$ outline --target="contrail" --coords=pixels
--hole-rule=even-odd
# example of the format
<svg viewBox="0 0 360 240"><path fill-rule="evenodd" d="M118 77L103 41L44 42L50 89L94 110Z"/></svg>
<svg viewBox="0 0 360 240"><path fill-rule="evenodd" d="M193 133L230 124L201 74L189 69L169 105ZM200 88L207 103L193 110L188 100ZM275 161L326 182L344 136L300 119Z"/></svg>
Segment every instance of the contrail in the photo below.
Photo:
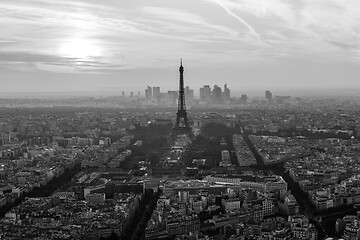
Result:
<svg viewBox="0 0 360 240"><path fill-rule="evenodd" d="M229 15L233 17L239 21L248 28L249 32L253 35L258 39L260 39L260 37L259 35L254 28L243 19L233 12L231 10L218 0L214 0L217 4L225 10Z"/></svg>

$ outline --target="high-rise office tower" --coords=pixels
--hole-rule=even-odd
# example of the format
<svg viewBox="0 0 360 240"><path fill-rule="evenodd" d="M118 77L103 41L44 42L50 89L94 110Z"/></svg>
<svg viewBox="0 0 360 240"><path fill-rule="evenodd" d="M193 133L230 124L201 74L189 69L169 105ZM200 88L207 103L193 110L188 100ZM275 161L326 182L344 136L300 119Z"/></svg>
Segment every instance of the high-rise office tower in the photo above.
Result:
<svg viewBox="0 0 360 240"><path fill-rule="evenodd" d="M147 99L151 99L152 97L152 88L150 86L147 86L146 90L145 88L145 98Z"/></svg>
<svg viewBox="0 0 360 240"><path fill-rule="evenodd" d="M152 91L153 97L153 98L158 104L160 101L161 96L160 87L153 87L153 93Z"/></svg>
<svg viewBox="0 0 360 240"><path fill-rule="evenodd" d="M246 94L242 94L240 98L241 103L247 103L248 98Z"/></svg>
<svg viewBox="0 0 360 240"><path fill-rule="evenodd" d="M178 98L178 92L176 91L168 91L167 94L167 104L171 106L175 106L176 104L176 102Z"/></svg>
<svg viewBox="0 0 360 240"><path fill-rule="evenodd" d="M191 87L187 86L185 88L185 98L187 101L187 103L192 103L194 98L194 90L192 89L189 88Z"/></svg>
<svg viewBox="0 0 360 240"><path fill-rule="evenodd" d="M201 100L205 100L204 88L202 88L204 87L200 88L199 93L199 99Z"/></svg>
<svg viewBox="0 0 360 240"><path fill-rule="evenodd" d="M230 90L227 86L227 84L225 84L224 87L223 95L222 99L223 97L223 102L225 103L229 103L230 101L230 96L231 98L230 94Z"/></svg>
<svg viewBox="0 0 360 240"><path fill-rule="evenodd" d="M269 101L273 100L272 99L272 93L269 91L265 91L265 99Z"/></svg>
<svg viewBox="0 0 360 240"><path fill-rule="evenodd" d="M209 100L211 97L211 87L208 85L204 85L204 95L206 100Z"/></svg>
<svg viewBox="0 0 360 240"><path fill-rule="evenodd" d="M215 85L214 84L213 94L212 92L213 99L213 103L217 104L221 104L222 102L222 90L219 86Z"/></svg>

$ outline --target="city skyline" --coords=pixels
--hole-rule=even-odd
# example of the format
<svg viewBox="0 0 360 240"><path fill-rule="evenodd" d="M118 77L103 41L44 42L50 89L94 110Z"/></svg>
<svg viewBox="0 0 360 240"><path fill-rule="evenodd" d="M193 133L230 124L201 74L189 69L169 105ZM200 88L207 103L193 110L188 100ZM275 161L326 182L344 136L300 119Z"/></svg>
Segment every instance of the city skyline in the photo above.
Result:
<svg viewBox="0 0 360 240"><path fill-rule="evenodd" d="M343 2L318 0L314 1L291 2L280 0L274 0L270 3L259 1L204 0L195 2L187 0L183 1L167 1L161 0L121 2L105 1L73 1L61 0L51 1L39 0L31 1L21 0L16 2L5 0L0 3L2 11L0 27L2 31L0 42L1 79L2 85L0 92L110 92L116 90L130 89L136 91L149 84L169 89L176 89L178 60L182 57L186 68L185 75L188 85L195 89L205 84L214 85L227 82L235 92L245 91L286 90L296 90L353 89L360 88L357 78L359 74L360 48L358 41L360 31L357 26L360 19L360 5L354 0Z"/></svg>

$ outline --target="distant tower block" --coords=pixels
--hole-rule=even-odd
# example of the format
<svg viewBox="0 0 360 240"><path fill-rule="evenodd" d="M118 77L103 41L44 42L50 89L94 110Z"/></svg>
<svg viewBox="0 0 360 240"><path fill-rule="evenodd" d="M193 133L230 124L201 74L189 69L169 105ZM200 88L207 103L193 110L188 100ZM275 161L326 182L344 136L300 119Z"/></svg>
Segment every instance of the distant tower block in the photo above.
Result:
<svg viewBox="0 0 360 240"><path fill-rule="evenodd" d="M125 98L125 92L123 90L122 95L122 97Z"/></svg>
<svg viewBox="0 0 360 240"><path fill-rule="evenodd" d="M182 65L182 61L181 59L181 64L179 68L180 75L179 90L178 108L174 130L175 133L191 133L191 129L189 123L187 115L185 102L184 87L184 80L183 76L184 68Z"/></svg>
<svg viewBox="0 0 360 240"><path fill-rule="evenodd" d="M130 92L130 97L133 98L133 92Z"/></svg>

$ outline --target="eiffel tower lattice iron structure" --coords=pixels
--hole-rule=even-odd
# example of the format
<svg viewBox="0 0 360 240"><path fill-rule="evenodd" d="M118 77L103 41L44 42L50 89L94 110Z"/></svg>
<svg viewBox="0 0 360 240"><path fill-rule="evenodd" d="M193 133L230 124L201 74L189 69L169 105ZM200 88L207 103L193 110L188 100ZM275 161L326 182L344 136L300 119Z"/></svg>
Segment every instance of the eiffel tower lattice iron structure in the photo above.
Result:
<svg viewBox="0 0 360 240"><path fill-rule="evenodd" d="M179 90L178 108L176 117L176 121L174 129L174 132L179 133L191 133L191 130L186 110L185 98L184 89L184 78L183 76L184 68L182 64L182 58L181 60L181 64L179 68L180 75ZM183 122L180 121L183 120Z"/></svg>

